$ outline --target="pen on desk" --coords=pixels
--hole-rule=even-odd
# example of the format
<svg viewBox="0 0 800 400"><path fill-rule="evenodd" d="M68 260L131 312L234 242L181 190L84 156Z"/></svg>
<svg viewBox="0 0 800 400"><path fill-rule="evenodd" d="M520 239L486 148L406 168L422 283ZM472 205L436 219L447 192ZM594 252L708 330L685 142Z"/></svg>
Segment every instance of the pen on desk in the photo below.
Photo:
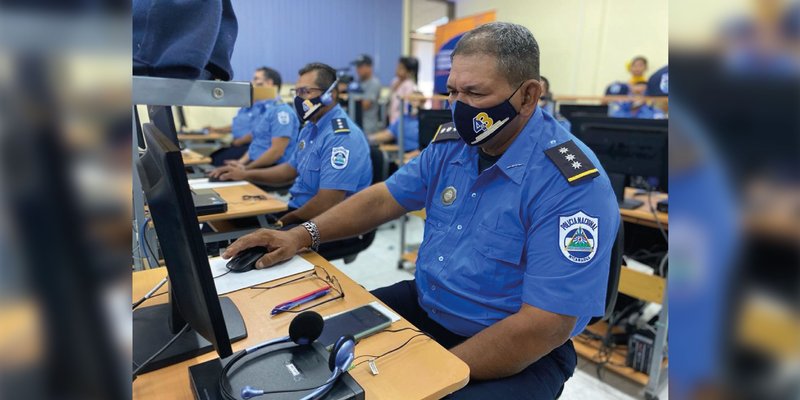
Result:
<svg viewBox="0 0 800 400"><path fill-rule="evenodd" d="M289 310L293 308L306 303L324 296L331 292L331 286L327 286L322 288L321 288L297 297L277 305L271 310L271 315L275 315Z"/></svg>

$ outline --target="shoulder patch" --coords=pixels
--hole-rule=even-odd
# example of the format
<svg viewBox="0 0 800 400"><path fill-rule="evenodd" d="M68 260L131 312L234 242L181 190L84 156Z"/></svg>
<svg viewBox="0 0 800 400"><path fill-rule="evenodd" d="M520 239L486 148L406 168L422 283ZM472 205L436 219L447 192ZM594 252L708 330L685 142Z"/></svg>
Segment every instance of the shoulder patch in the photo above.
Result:
<svg viewBox="0 0 800 400"><path fill-rule="evenodd" d="M453 121L445 124L440 125L431 142L434 143L443 141L459 139L460 137L455 127Z"/></svg>
<svg viewBox="0 0 800 400"><path fill-rule="evenodd" d="M588 158L577 146L572 140L571 140L555 146L544 152L557 167L570 184L574 186L579 183L593 179L599 175L599 171Z"/></svg>
<svg viewBox="0 0 800 400"><path fill-rule="evenodd" d="M347 121L345 118L336 118L332 120L332 124L333 132L336 133L349 133L350 131Z"/></svg>

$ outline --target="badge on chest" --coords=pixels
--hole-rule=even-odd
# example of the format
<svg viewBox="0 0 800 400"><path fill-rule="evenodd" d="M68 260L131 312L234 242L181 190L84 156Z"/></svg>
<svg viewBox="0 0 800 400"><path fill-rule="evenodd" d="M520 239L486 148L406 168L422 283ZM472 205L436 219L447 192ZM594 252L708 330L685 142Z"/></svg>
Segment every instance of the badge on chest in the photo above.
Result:
<svg viewBox="0 0 800 400"><path fill-rule="evenodd" d="M441 196L441 200L444 206L448 206L452 204L456 200L457 196L457 192L456 188L452 186L448 186L442 191Z"/></svg>

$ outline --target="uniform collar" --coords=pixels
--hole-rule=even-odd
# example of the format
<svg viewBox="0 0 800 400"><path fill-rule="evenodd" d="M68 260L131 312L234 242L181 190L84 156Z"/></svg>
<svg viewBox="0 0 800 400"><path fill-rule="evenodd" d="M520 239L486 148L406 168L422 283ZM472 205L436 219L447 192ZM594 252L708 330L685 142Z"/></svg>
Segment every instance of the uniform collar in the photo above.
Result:
<svg viewBox="0 0 800 400"><path fill-rule="evenodd" d="M337 104L332 108L325 114L315 123L310 123L318 127L325 126L325 124L329 124L332 119L339 117L344 113L340 106Z"/></svg>
<svg viewBox="0 0 800 400"><path fill-rule="evenodd" d="M542 130L543 118L541 108L537 106L533 116L529 120L523 129L517 136L507 150L495 164L489 169L497 168L510 179L517 184L521 183L527 169L526 167L530 160L536 145L536 141ZM478 157L478 148L464 144L462 150L457 158L452 161L453 164L465 164Z"/></svg>

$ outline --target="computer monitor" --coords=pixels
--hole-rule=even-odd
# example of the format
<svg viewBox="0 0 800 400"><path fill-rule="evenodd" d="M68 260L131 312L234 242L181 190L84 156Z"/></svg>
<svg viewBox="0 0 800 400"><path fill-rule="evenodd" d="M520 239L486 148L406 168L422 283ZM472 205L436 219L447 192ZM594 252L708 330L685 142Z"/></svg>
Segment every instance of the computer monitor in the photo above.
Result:
<svg viewBox="0 0 800 400"><path fill-rule="evenodd" d="M452 122L452 114L449 109L433 110L420 109L418 112L419 130L419 149L422 150L427 147L432 140L440 125L447 123Z"/></svg>
<svg viewBox="0 0 800 400"><path fill-rule="evenodd" d="M218 297L197 218L180 151L155 125L148 123L142 126L146 145L145 153L137 162L137 168L169 276L169 303L135 309L133 313L133 360L139 365L156 353L188 323L191 329L140 372L145 372L186 360L215 349L221 358L232 354L231 342L246 337L246 329L240 313L232 301L226 297Z"/></svg>
<svg viewBox="0 0 800 400"><path fill-rule="evenodd" d="M559 104L559 114L569 121L571 121L573 117L602 116L608 116L608 105L594 105L572 104Z"/></svg>
<svg viewBox="0 0 800 400"><path fill-rule="evenodd" d="M179 146L179 142L173 116L172 107L168 106L147 106L148 112L151 123L155 125L161 133L171 140L176 146Z"/></svg>
<svg viewBox="0 0 800 400"><path fill-rule="evenodd" d="M667 193L668 171L668 120L597 117L575 117L570 119L572 133L593 151L608 174L621 174L627 177L638 176L657 179L656 189Z"/></svg>

